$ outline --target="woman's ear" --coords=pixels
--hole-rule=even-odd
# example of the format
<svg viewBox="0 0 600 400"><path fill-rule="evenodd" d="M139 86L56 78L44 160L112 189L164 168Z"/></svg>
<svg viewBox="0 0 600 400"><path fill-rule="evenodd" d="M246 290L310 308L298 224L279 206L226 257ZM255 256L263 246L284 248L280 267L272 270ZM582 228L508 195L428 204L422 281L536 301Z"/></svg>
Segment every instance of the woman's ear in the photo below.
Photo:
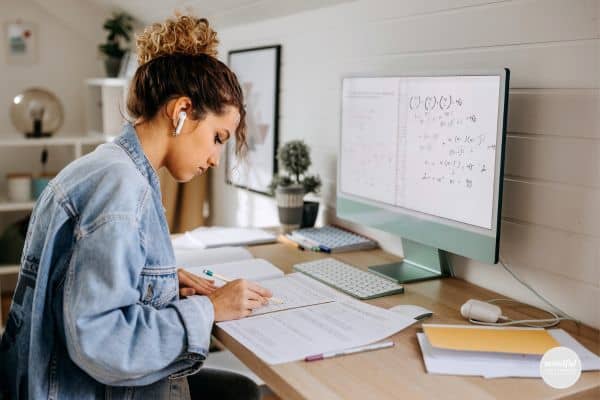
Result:
<svg viewBox="0 0 600 400"><path fill-rule="evenodd" d="M173 135L178 135L183 127L183 123L190 114L192 109L192 103L190 98L185 96L172 100L172 108L168 109L168 114L170 118L173 129Z"/></svg>
<svg viewBox="0 0 600 400"><path fill-rule="evenodd" d="M180 134L184 124L185 120L187 117L187 113L184 111L180 111L179 113L177 122L176 127L173 133L174 136L176 136Z"/></svg>
<svg viewBox="0 0 600 400"><path fill-rule="evenodd" d="M168 115L172 120L176 121L181 111L185 111L189 116L192 110L192 102L189 97L183 96L172 100L172 108L168 108Z"/></svg>

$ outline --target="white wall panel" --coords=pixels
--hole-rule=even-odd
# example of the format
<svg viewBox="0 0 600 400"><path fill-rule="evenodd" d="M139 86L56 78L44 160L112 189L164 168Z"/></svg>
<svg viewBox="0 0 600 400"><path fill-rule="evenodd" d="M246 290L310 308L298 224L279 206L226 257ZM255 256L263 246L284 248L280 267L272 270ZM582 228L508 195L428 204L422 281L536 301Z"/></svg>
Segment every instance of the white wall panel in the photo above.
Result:
<svg viewBox="0 0 600 400"><path fill-rule="evenodd" d="M546 136L526 136L510 134L507 139L505 174L525 178L531 178L548 181L587 186L594 188L600 188L600 140L580 139Z"/></svg>
<svg viewBox="0 0 600 400"><path fill-rule="evenodd" d="M522 221L575 233L578 233L600 237L600 190L576 186L519 180L505 179L502 212L502 216Z"/></svg>
<svg viewBox="0 0 600 400"><path fill-rule="evenodd" d="M596 88L585 90L556 90L552 89L532 90L511 90L509 109L510 115L508 126L508 132L550 135L569 137L600 139L600 91ZM600 46L597 40L590 42L591 46L582 52L577 64L594 64L593 54L600 55ZM595 71L589 75L588 86L594 86L594 79L598 79L600 65L595 64ZM572 70L573 75L578 71Z"/></svg>
<svg viewBox="0 0 600 400"><path fill-rule="evenodd" d="M589 39L597 37L595 15L598 5L596 0L533 0L501 3L430 15L380 22L380 30L376 28L369 30L372 35L377 35L377 41L372 44L376 53L399 53L471 48L526 43L540 43L557 41ZM367 34L366 39L372 39Z"/></svg>
<svg viewBox="0 0 600 400"><path fill-rule="evenodd" d="M600 287L600 260L597 255L600 248L600 238L592 237L509 220L502 223L501 232L501 244L502 254L506 254L511 262L544 272L549 272L570 279Z"/></svg>
<svg viewBox="0 0 600 400"><path fill-rule="evenodd" d="M423 71L503 68L507 67L511 69L511 89L545 89L549 88L568 89L577 88L586 89L599 87L597 74L600 69L600 50L597 39L590 40L489 47L491 48L427 52L399 55L377 56L371 54L367 48L364 53L358 51L352 56L343 57L336 55L337 49L332 47L329 57L313 57L310 42L298 48L287 46L283 49L283 65L286 78L282 83L282 90L325 88L334 89L339 87L339 80L342 76L350 74L375 74L392 75ZM269 44L277 41L268 41L260 44ZM590 93L591 98L599 95ZM297 54L305 54L304 58ZM584 108L581 113L587 113Z"/></svg>

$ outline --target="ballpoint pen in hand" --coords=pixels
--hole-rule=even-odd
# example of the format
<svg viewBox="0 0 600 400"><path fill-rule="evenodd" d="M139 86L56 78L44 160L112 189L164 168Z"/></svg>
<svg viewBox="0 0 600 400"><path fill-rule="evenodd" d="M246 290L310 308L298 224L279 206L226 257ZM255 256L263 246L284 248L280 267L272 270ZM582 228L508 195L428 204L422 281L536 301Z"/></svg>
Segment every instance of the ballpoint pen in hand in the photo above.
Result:
<svg viewBox="0 0 600 400"><path fill-rule="evenodd" d="M205 269L202 272L208 276L216 278L225 282L229 282L233 280L232 279L228 277L226 277L220 274L212 272L211 270ZM285 303L280 299L275 297L271 297L267 299L276 304L281 304Z"/></svg>

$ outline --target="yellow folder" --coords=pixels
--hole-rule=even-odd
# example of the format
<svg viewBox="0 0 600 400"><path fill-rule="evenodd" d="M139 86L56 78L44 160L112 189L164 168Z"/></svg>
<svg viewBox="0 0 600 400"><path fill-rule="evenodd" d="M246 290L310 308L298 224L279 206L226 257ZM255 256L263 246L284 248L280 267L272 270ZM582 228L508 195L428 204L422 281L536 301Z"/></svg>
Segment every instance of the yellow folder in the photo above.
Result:
<svg viewBox="0 0 600 400"><path fill-rule="evenodd" d="M430 344L434 347L453 350L470 351L512 353L542 355L548 350L561 345L543 328L496 327L464 325L423 324L422 327Z"/></svg>

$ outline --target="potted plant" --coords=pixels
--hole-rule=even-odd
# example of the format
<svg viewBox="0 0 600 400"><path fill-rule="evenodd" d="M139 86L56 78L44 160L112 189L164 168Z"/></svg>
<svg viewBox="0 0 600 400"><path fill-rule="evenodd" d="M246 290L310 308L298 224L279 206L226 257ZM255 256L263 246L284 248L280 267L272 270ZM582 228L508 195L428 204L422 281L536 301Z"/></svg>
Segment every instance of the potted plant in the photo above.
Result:
<svg viewBox="0 0 600 400"><path fill-rule="evenodd" d="M98 46L99 50L104 56L106 72L108 77L117 77L123 57L128 50L124 45L130 42L130 36L133 29L133 17L126 13L121 12L119 13L113 13L112 17L106 20L103 26L104 30L108 31L106 42Z"/></svg>
<svg viewBox="0 0 600 400"><path fill-rule="evenodd" d="M309 175L305 173L311 165L310 149L302 140L296 140L285 143L279 150L277 156L280 168L285 172L275 175L272 180L270 186L271 193L275 193L280 222L284 231L289 231L302 227L313 226L317 217L319 203L314 201L304 201L304 196L310 193L317 194L321 186L321 178L317 175Z"/></svg>

